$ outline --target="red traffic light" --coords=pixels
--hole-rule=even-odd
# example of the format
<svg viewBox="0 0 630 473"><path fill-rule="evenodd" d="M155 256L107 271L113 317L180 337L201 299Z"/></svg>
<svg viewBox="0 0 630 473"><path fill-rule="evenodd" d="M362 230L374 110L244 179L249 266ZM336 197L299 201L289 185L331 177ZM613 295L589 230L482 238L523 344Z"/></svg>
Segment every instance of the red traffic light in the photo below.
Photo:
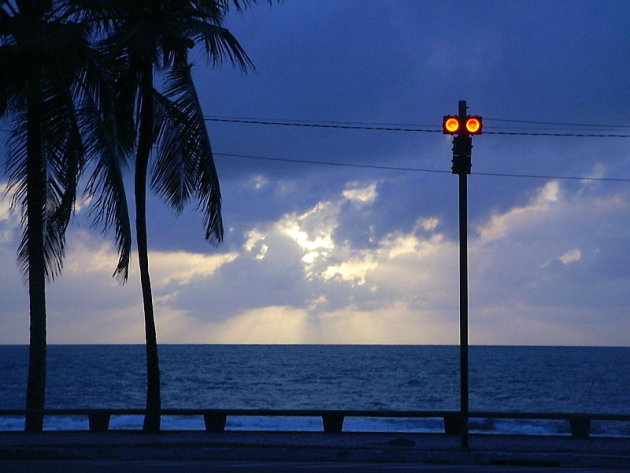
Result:
<svg viewBox="0 0 630 473"><path fill-rule="evenodd" d="M468 134L481 134L483 126L482 118L479 116L467 116L465 126Z"/></svg>
<svg viewBox="0 0 630 473"><path fill-rule="evenodd" d="M459 132L460 128L460 121L459 117L455 116L445 116L443 119L443 134L455 134Z"/></svg>
<svg viewBox="0 0 630 473"><path fill-rule="evenodd" d="M444 116L443 121L443 134L455 134L464 133L469 135L482 134L483 124L482 117L478 116L467 116L462 119L460 116Z"/></svg>

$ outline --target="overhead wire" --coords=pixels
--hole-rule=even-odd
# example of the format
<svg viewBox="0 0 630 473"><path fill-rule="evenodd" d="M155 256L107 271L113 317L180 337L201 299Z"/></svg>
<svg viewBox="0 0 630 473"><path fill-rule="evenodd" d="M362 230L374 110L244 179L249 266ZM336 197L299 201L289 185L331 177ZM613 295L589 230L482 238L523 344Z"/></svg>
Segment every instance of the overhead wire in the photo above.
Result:
<svg viewBox="0 0 630 473"><path fill-rule="evenodd" d="M527 120L509 119L500 118L484 117L484 120L514 123L526 124L547 125L560 126L583 127L611 128L623 128L630 129L630 124L619 125L609 124L576 123L572 122L564 122L542 121Z"/></svg>
<svg viewBox="0 0 630 473"><path fill-rule="evenodd" d="M281 122L312 123L337 124L368 125L413 127L415 126L426 127L434 127L436 124L427 124L391 122L379 122L327 120L316 120L260 117L229 117L215 115L204 117L208 119L249 120L257 120ZM630 124L623 124L623 125L583 123L530 120L511 119L488 117L483 117L484 121L495 121L511 123L559 126L567 126L609 128L626 128L630 130Z"/></svg>
<svg viewBox="0 0 630 473"><path fill-rule="evenodd" d="M418 125L389 123L296 120L260 118L252 118L205 116L204 120L212 122L281 126L378 131L416 132L427 133L442 133L441 128L419 128L422 127L433 127L433 125ZM363 164L274 157L258 156L230 153L221 153L215 152L214 155L246 159L318 165L412 172L437 173L451 173L451 171L408 167ZM613 178L577 176L543 175L485 172L472 172L476 175L502 177L544 179L580 180L619 182L630 182L628 178ZM484 134L530 136L621 138L630 138L630 134L602 134L580 133L506 131L492 131L484 130ZM515 123L564 126L628 128L624 125L611 125L522 120L495 118L485 118L485 120ZM8 133L10 130L0 129Z"/></svg>
<svg viewBox="0 0 630 473"><path fill-rule="evenodd" d="M230 118L204 117L205 121L231 123L263 125L277 126L296 127L326 128L333 129L346 129L359 130L382 131L416 132L431 133L441 133L441 130L435 129L428 129L405 127L398 127L378 125L342 124L343 122L336 123L324 122L288 121L274 121L262 119L248 119Z"/></svg>
<svg viewBox="0 0 630 473"><path fill-rule="evenodd" d="M340 129L379 131L413 132L420 133L442 133L442 129L431 125L415 125L389 126L385 124L371 124L363 122L330 122L299 120L283 120L259 118L236 118L228 117L206 116L203 120L212 122L274 126L311 128ZM567 137L614 138L630 138L630 134L610 133L593 133L554 131L539 132L535 131L500 131L484 130L483 134L492 135L532 136ZM596 125L600 127L606 127L603 125Z"/></svg>
<svg viewBox="0 0 630 473"><path fill-rule="evenodd" d="M353 163L345 163L329 161L324 161L288 158L270 157L228 153L224 153L214 152L213 155L255 160L259 160L307 164L332 166L360 168L399 171L415 172L438 173L449 173L451 171L441 170L426 169L407 167L376 165Z"/></svg>
<svg viewBox="0 0 630 473"><path fill-rule="evenodd" d="M530 127L525 130L521 127L517 128L501 126L489 128L486 124L483 134L490 135L561 137L618 138L630 138L630 125L614 125L579 123L525 120L484 117L484 121L534 125L544 125L544 127ZM205 116L204 120L210 122L272 126L330 129L338 129L372 131L384 131L422 133L442 133L441 127L431 124L388 123L372 122L326 121L287 119L237 117ZM614 133L610 131L628 129L629 133ZM573 127L572 130L557 129L560 127ZM10 132L6 129L0 129L0 131Z"/></svg>
<svg viewBox="0 0 630 473"><path fill-rule="evenodd" d="M358 163L346 163L330 161L324 161L289 158L272 157L230 153L214 152L213 154L217 156L223 156L233 158L240 158L244 159L283 162L302 164L332 166L372 169L407 172L433 173L452 174L452 171L421 168L396 166L375 165ZM610 178L600 177L578 176L543 175L525 174L485 172L472 172L472 175L499 177L542 179L575 180L621 182L630 182L630 178Z"/></svg>

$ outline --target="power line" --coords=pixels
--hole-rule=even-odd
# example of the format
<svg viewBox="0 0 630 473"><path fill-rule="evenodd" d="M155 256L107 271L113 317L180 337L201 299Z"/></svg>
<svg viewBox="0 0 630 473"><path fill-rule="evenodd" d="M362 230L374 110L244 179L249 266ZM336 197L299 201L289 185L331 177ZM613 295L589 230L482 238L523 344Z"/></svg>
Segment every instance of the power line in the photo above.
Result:
<svg viewBox="0 0 630 473"><path fill-rule="evenodd" d="M412 132L421 133L442 133L442 130L437 128L433 129L416 127L412 125L407 127L361 124L346 124L346 122L323 122L294 120L288 121L280 121L268 119L231 118L215 117L204 117L205 121L226 123L247 124L271 126L298 127L324 128L331 129L346 129L357 130L380 131ZM577 133L557 132L534 132L512 131L488 131L484 130L484 134L493 135L532 136L565 137L617 138L630 138L630 134Z"/></svg>
<svg viewBox="0 0 630 473"><path fill-rule="evenodd" d="M372 125L360 125L342 124L343 122L336 124L329 122L284 121L274 121L262 119L247 119L231 118L203 117L206 121L230 123L266 125L276 126L299 127L328 128L335 129L371 130L372 131L389 131L412 132L435 133L442 133L441 129L432 129L410 128Z"/></svg>
<svg viewBox="0 0 630 473"><path fill-rule="evenodd" d="M427 124L391 122L377 122L326 120L289 119L285 118L255 117L237 117L212 116L204 118L209 119L244 120L253 120L268 121L288 123L317 123L330 124L353 125L383 126L402 127L431 127L435 128L435 123ZM626 128L630 130L630 124L624 125L577 123L526 120L486 117L483 118L487 121L494 121L514 123L559 126L584 127L609 128Z"/></svg>
<svg viewBox="0 0 630 473"><path fill-rule="evenodd" d="M483 133L486 134L501 135L524 136L536 136L559 137L579 137L602 138L630 138L630 134L606 134L584 133L576 133L544 132L517 132L495 131L485 131L484 129Z"/></svg>
<svg viewBox="0 0 630 473"><path fill-rule="evenodd" d="M623 128L630 129L630 125L597 124L577 123L563 122L541 121L524 120L508 119L496 118L484 117L484 120L491 121L495 121L513 123L515 123L545 125L561 126L582 127L610 128Z"/></svg>
<svg viewBox="0 0 630 473"><path fill-rule="evenodd" d="M360 122L317 121L253 118L204 117L205 121L213 122L270 126L298 127L307 128L360 130L369 131L382 131L428 133L442 133L441 128L426 124L415 125L411 124L403 124ZM597 130L602 133L557 131L553 128L542 128L548 131L493 131L486 128L483 133L488 135L556 137L621 138L630 138L630 134L610 133L603 133L605 130ZM485 120L530 124L609 128L629 128L621 125L584 124L501 119L494 118L485 118ZM11 132L7 129L0 129L3 132ZM503 126L503 130L510 129Z"/></svg>
<svg viewBox="0 0 630 473"><path fill-rule="evenodd" d="M569 176L545 175L516 174L504 173L480 172L473 172L472 175L478 175L498 177L526 178L541 179L571 180L577 180L619 182L630 182L630 178L609 178L591 177Z"/></svg>
<svg viewBox="0 0 630 473"><path fill-rule="evenodd" d="M316 165L347 167L384 170L408 172L434 173L451 174L451 171L420 168L391 166L375 165L352 163L346 163L288 158L270 157L240 154L215 152L214 155L235 158L292 163ZM609 178L591 177L569 176L520 174L504 173L482 172L473 172L473 175L500 177L543 179L574 180L605 181L614 182L630 182L630 178Z"/></svg>
<svg viewBox="0 0 630 473"><path fill-rule="evenodd" d="M399 171L435 173L450 173L450 171L403 167L376 165L349 163L345 163L325 161L321 161L298 159L271 157L255 156L249 155L226 153L219 153L215 152L214 155L239 158L255 160L259 160L307 164L346 167Z"/></svg>

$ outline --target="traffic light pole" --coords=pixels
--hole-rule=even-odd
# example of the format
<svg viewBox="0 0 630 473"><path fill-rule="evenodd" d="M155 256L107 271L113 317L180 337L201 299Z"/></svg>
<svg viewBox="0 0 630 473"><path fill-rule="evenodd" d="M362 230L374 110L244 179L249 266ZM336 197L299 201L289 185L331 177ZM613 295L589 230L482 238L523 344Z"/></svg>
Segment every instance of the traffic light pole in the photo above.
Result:
<svg viewBox="0 0 630 473"><path fill-rule="evenodd" d="M467 175L464 173L459 173L459 225L460 265L460 413L461 417L460 420L461 448L469 448L469 388L468 325L468 279L467 244Z"/></svg>
<svg viewBox="0 0 630 473"><path fill-rule="evenodd" d="M468 323L468 269L467 246L467 177L471 170L471 161L472 139L467 133L463 132L453 138L453 150L452 173L459 175L459 242L460 250L459 259L460 281L460 427L461 449L469 448L469 363L468 350L469 346ZM465 101L459 101L459 116L462 122L466 119L467 106Z"/></svg>
<svg viewBox="0 0 630 473"><path fill-rule="evenodd" d="M443 133L453 135L453 148L452 173L459 175L459 205L460 287L460 424L461 448L466 450L469 446L469 355L468 314L468 278L467 243L467 177L471 172L472 135L481 134L483 127L483 120L481 116L475 115L467 115L467 106L465 101L459 101L458 115L447 115L443 117L442 128Z"/></svg>

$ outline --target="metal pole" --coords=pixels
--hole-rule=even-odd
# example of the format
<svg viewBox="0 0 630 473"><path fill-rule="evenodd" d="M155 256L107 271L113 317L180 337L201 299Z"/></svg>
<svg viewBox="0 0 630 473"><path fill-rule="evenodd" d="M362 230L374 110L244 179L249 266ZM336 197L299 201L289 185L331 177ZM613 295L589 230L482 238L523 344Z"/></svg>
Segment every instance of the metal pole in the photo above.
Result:
<svg viewBox="0 0 630 473"><path fill-rule="evenodd" d="M468 367L469 363L468 358L468 279L467 256L467 174L463 172L459 174L459 234L460 256L460 412L461 418L460 420L461 448L466 449L469 447L469 392Z"/></svg>
<svg viewBox="0 0 630 473"><path fill-rule="evenodd" d="M460 269L460 426L461 448L466 450L469 446L469 372L468 345L469 340L468 329L468 275L467 252L467 177L471 169L471 159L472 141L469 135L462 131L454 140L453 172L457 173L459 177L459 223ZM458 112L462 125L464 123L467 113L466 101L459 101Z"/></svg>

